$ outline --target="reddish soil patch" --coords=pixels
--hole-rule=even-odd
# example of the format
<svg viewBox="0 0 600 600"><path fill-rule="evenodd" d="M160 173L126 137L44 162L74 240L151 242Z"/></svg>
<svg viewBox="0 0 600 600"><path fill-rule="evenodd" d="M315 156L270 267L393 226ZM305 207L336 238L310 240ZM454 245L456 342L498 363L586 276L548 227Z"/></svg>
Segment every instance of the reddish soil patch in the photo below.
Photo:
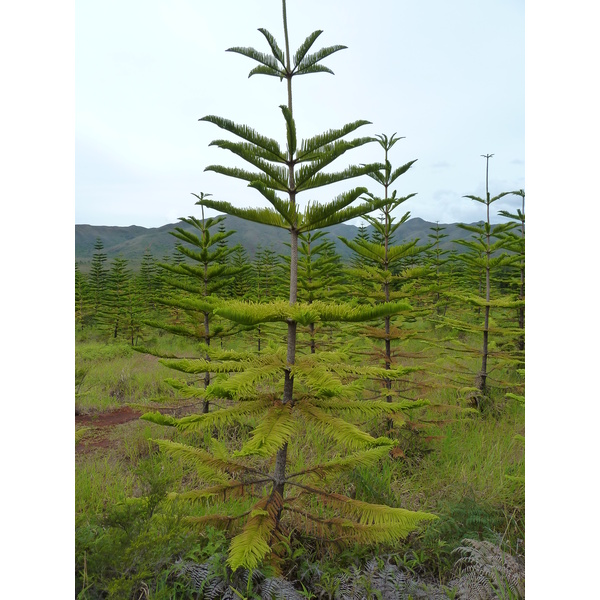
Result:
<svg viewBox="0 0 600 600"><path fill-rule="evenodd" d="M103 430L100 428L112 427L132 421L136 420L143 414L128 407L124 407L114 411L89 415L75 415L75 424L78 426L92 427L94 431L84 437L77 446L77 450L83 452L89 451L95 448L109 448L115 445L110 440L106 439L107 430Z"/></svg>
<svg viewBox="0 0 600 600"><path fill-rule="evenodd" d="M124 407L114 411L89 415L75 415L75 421L76 425L83 426L89 426L100 427L116 425L128 422L136 419L140 417L142 413L134 410L129 407Z"/></svg>

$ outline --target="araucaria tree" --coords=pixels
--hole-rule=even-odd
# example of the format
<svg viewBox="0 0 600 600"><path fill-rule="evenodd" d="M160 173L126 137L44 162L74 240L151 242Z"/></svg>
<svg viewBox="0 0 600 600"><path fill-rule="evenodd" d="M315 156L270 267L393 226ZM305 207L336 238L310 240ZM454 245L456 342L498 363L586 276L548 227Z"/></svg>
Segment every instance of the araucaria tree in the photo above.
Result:
<svg viewBox="0 0 600 600"><path fill-rule="evenodd" d="M475 234L471 240L457 240L457 242L467 248L468 252L458 257L468 264L474 271L482 276L482 284L478 294L466 292L453 295L459 300L483 310L483 324L453 323L461 329L473 333L481 333L481 344L475 355L480 355L480 367L474 380L477 401L487 395L490 372L489 360L491 356L501 359L506 359L502 352L496 348L491 351L490 338L492 334L498 337L515 335L514 329L495 326L491 320L491 309L507 309L519 307L523 301L507 298L492 299L492 275L494 271L504 266L513 264L519 260L518 256L507 251L507 235L514 227L516 223L510 222L492 225L490 219L490 208L493 203L512 192L504 192L492 197L489 192L488 180L489 160L493 155L482 155L486 160L486 198L470 195L464 196L486 206L485 223L472 225L462 224L458 226Z"/></svg>
<svg viewBox="0 0 600 600"><path fill-rule="evenodd" d="M101 238L96 238L89 277L89 281L90 303L94 319L97 319L98 313L102 308L107 290L108 270L105 264L108 256L103 252L104 246Z"/></svg>
<svg viewBox="0 0 600 600"><path fill-rule="evenodd" d="M227 258L235 251L224 243L234 232L221 230L211 234L211 228L221 224L225 216L201 219L193 217L179 219L190 228L176 227L172 235L182 242L177 245L178 254L191 262L181 261L176 264L161 263L160 265L169 275L164 278L163 282L171 288L171 293L160 300L161 304L177 309L178 313L178 323L172 323L165 321L147 321L149 325L177 335L201 342L205 361L210 361L210 346L212 340L234 334L238 328L224 325L221 319L219 324L213 323L215 308L220 301L218 295L232 286L235 276L244 268L229 265ZM203 413L209 413L209 402L203 391L191 389L187 381L169 380L177 390L185 391L187 396L194 392L203 402ZM204 391L210 385L210 371L205 371L203 379ZM173 369L186 372L185 368L180 368L178 363L169 363ZM141 350L152 353L147 347ZM211 194L201 194L202 199ZM183 320L179 315L184 315Z"/></svg>
<svg viewBox="0 0 600 600"><path fill-rule="evenodd" d="M370 197L382 203L379 218L366 215L365 219L373 226L375 234L373 240L358 238L351 240L340 237L341 241L353 251L360 259L349 272L353 280L361 281L367 298L374 304L386 304L405 297L399 285L423 274L425 269L402 269L402 262L420 253L416 240L401 244L394 244L394 234L409 217L411 213L406 213L397 221L392 212L415 194L400 197L395 190L391 191L391 187L398 177L407 172L416 161L413 160L393 170L389 157L389 151L400 138L393 136L378 135L377 140L384 152L384 162L383 167L368 174L383 187L383 198L378 198L370 193ZM384 343L384 349L375 352L382 358L387 371L398 361L398 349L393 350L392 343L406 338L408 333L392 323L393 315L386 315L383 320L383 329L379 326L370 326L363 329L363 334L370 338ZM392 402L392 379L384 378L385 397L388 402ZM406 304L405 311L410 310L410 305Z"/></svg>
<svg viewBox="0 0 600 600"><path fill-rule="evenodd" d="M362 400L356 376L380 378L384 368L352 364L346 352L331 352L297 355L297 327L309 323L371 320L399 311L396 302L357 308L341 303L329 304L320 300L309 304L298 301L298 241L301 235L367 214L384 206L386 201L371 200L352 205L367 189L358 186L327 203L311 202L302 208L297 200L300 193L376 171L381 165L350 166L332 174L323 170L347 152L373 140L367 136L347 141L343 138L369 122L360 120L304 140L298 139L293 107L292 82L296 76L314 73L333 73L321 61L345 46L332 46L309 52L322 31L312 32L292 56L289 49L286 1L282 0L285 51L281 49L270 31L259 29L271 49L271 55L244 46L229 49L259 63L249 75L264 74L286 81L287 103L280 106L286 133L287 148L247 126L213 115L202 118L242 141L216 140L211 144L230 151L255 167L255 171L212 164L206 169L246 181L269 202L270 208L239 208L229 203L199 197L199 205L289 231L290 239L289 301L277 301L261 304L231 301L214 310L218 315L246 325L268 322L284 322L287 326L286 347L245 358L219 361L188 361L189 371L209 370L232 374L229 378L210 383L214 394L235 402L232 406L204 414L174 419L154 413L145 418L183 429L210 429L217 424L244 421L250 414L259 422L234 456L224 456L222 447L215 454L165 440L158 441L160 447L196 466L210 486L178 497L195 501L235 492L259 496L249 511L234 515L208 515L195 520L199 523L246 521L230 545L228 564L233 568L255 568L270 556L274 561L279 554L281 537L294 528L341 541L369 543L392 542L407 535L420 521L435 518L429 514L362 502L327 490L314 483L351 468L372 465L388 454L394 442L386 437L374 438L352 423L351 418L393 414L405 408L407 403ZM317 431L331 442L330 450L336 453L330 460L292 471L294 444L304 438L308 429ZM393 369L384 372L389 379L402 376Z"/></svg>
<svg viewBox="0 0 600 600"><path fill-rule="evenodd" d="M507 247L513 251L518 257L518 262L515 260L518 271L518 276L516 284L518 288L518 298L521 303L517 309L518 328L522 331L517 341L517 349L523 359L525 350L525 193L522 189L511 193L521 197L522 201L522 206L514 213L503 210L499 211L499 214L510 219L519 226L506 234L507 240Z"/></svg>

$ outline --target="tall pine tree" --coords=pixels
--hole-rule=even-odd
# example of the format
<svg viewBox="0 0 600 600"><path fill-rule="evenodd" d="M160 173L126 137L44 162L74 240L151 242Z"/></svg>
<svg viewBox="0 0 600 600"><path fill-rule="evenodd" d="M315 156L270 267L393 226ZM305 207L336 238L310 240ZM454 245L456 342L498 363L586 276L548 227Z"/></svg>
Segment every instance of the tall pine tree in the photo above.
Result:
<svg viewBox="0 0 600 600"><path fill-rule="evenodd" d="M200 525L216 519L222 522L244 521L241 531L232 540L227 563L233 568L254 569L269 556L275 559L281 546L277 543L295 527L321 536L363 543L392 542L407 535L420 521L435 518L429 514L361 502L316 486L312 480L362 465L372 465L389 453L394 441L387 438L374 438L349 421L349 417L394 413L404 408L406 403L382 403L361 401L357 384L345 385L351 375L379 376L382 368L352 365L342 351L302 355L297 353L297 326L320 321L360 321L396 313L400 307L392 302L374 307L357 308L340 303L332 304L316 301L311 304L298 302L298 243L301 235L364 215L383 206L384 202L370 200L351 206L367 189L358 186L327 203L311 202L302 209L298 202L299 193L376 171L379 165L351 166L335 173L324 173L325 168L348 151L372 141L367 137L347 141L343 138L368 122L358 121L304 140L298 140L292 102L292 80L299 75L332 71L320 62L345 46L333 46L309 53L322 31L313 31L292 56L289 49L286 1L282 0L285 53L268 30L260 29L271 50L271 55L244 46L229 49L259 62L249 75L264 74L286 81L288 103L280 107L285 125L287 148L248 127L211 115L200 120L212 123L243 141L214 140L213 145L229 150L255 167L255 171L216 165L208 166L209 170L249 182L271 204L269 208L239 208L231 204L199 197L200 205L263 224L286 229L290 235L290 265L289 300L262 304L230 302L215 312L238 323L282 322L287 325L286 345L283 349L248 359L222 361L219 370L233 373L226 381L214 382L214 391L237 402L230 408L177 420L154 414L145 418L184 429L212 427L216 423L246 419L252 413L259 420L250 437L232 458L161 439L160 447L200 468L211 486L179 496L193 500L242 489L262 490L252 509L241 514L200 517ZM315 428L331 441L333 451L345 450L328 461L290 472L289 445L302 440L305 427ZM214 370L217 365L187 361L189 371ZM388 370L387 377L399 376L394 370ZM252 459L249 464L241 464L244 458Z"/></svg>
<svg viewBox="0 0 600 600"><path fill-rule="evenodd" d="M495 273L519 259L509 248L507 235L516 225L512 222L491 224L490 211L492 204L512 192L504 192L492 197L489 191L489 160L493 155L482 155L486 160L485 198L472 195L464 196L486 207L485 221L480 224L460 224L461 229L473 233L471 238L454 242L464 247L467 251L456 256L464 264L463 279L469 287L455 291L446 291L444 295L468 308L474 312L447 316L440 321L460 334L456 340L446 339L447 347L455 357L450 367L449 380L478 407L482 408L489 398L491 388L502 388L511 384L500 376L501 368L514 366L516 360L503 347L503 341L513 339L519 332L518 328L502 325L503 313L521 306L523 302L509 294L502 293L500 289L494 289L493 278ZM494 383L490 387L491 377Z"/></svg>
<svg viewBox="0 0 600 600"><path fill-rule="evenodd" d="M378 134L377 140L384 152L384 163L382 168L368 174L383 187L383 199L370 194L372 198L382 203L380 219L369 215L364 218L374 227L374 239L359 239L349 240L340 236L341 241L352 250L362 265L349 270L354 279L362 280L369 291L367 296L373 304L386 304L405 297L404 292L399 288L400 284L424 274L422 269L393 269L399 264L420 252L416 240L401 244L393 245L393 237L397 230L409 218L410 213L405 213L398 221L392 212L416 194L399 197L396 190L390 190L396 179L408 171L416 161L414 160L394 169L389 159L389 151L401 138L397 138L395 134L390 137ZM368 337L384 344L383 353L375 348L375 353L382 358L386 371L397 363L400 349L392 350L392 344L408 337L411 333L393 324L393 315L386 315L383 320L383 330L376 325L363 329L363 333ZM388 402L392 402L392 379L384 378L385 397ZM405 312L412 310L410 305L406 303Z"/></svg>
<svg viewBox="0 0 600 600"><path fill-rule="evenodd" d="M95 242L94 249L94 253L92 258L89 279L90 301L94 319L97 320L98 316L98 312L102 309L104 302L107 289L108 273L108 269L106 266L107 256L104 251L104 246L102 240L98 237Z"/></svg>
<svg viewBox="0 0 600 600"><path fill-rule="evenodd" d="M204 208L201 219L192 216L179 219L192 228L176 227L172 235L182 242L177 245L177 253L185 259L174 264L163 263L159 265L169 274L163 278L164 283L171 287L171 293L161 298L158 302L177 310L177 322L148 321L149 325L177 335L202 342L204 360L210 360L210 348L212 340L232 335L238 331L238 327L228 325L221 319L215 319L215 308L220 304L219 294L227 294L233 285L235 277L244 268L230 265L227 259L235 250L223 242L235 232L221 230L212 234L211 229L222 224L224 215L204 219ZM203 391L197 393L195 397L203 399L203 413L209 413L210 405L205 393L211 381L210 371L206 371L203 376ZM181 392L186 391L187 398L192 391L188 383L173 379L169 382ZM201 194L200 198L207 198L211 194ZM171 367L180 371L174 362ZM142 351L152 352L148 347Z"/></svg>

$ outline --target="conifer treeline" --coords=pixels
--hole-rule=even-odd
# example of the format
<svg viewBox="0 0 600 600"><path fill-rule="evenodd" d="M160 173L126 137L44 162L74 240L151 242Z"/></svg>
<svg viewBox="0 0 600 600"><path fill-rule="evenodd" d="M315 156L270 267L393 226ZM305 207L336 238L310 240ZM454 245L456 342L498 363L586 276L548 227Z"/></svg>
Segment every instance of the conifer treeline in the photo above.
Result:
<svg viewBox="0 0 600 600"><path fill-rule="evenodd" d="M524 191L512 192L522 197L522 207L513 214L503 210L498 213L512 220L500 226L463 226L473 232L471 239L454 241L468 250L460 253L441 249L445 228L437 224L431 228L426 245L417 245L419 239L398 245L394 245L394 234L410 217L409 211L398 218L391 212L410 197L391 198L388 210L366 220L374 227L370 237L364 225L360 226L354 239L338 238L352 250L353 256L346 264L336 251L329 232L320 231L300 235L298 271L300 299L309 302L315 299L351 298L360 303L373 303L403 298L410 300L419 292L418 305L440 323L445 317L447 325L458 326L453 318L476 300L463 296L459 303L460 290L485 299L486 228L490 228L490 257L493 267L490 273L490 289L504 310L510 298L514 300L510 334L517 332L516 351L524 353L525 244L524 239ZM194 283L194 246L198 248L198 238L179 226L172 235L180 240L173 253L157 258L147 249L137 272L129 268L128 260L120 257L108 260L101 238L96 239L90 271L86 274L75 264L75 319L77 328L94 327L105 331L107 337L126 339L136 346L156 323L156 319L172 314L174 327L182 317L173 307L166 309L174 290ZM217 251L208 261L205 255L202 268L229 273L228 278L209 292L214 298L262 301L287 298L290 255L279 255L272 248L259 246L252 261L242 245L230 246L227 239L235 232L226 230L221 217L206 219L190 217L181 221L207 232L218 224L218 231L209 233ZM332 329L311 323L308 345L313 353L319 335L324 345ZM386 321L387 340L404 336L397 329L393 335ZM390 346L384 351L389 365L392 351ZM401 318L415 320L417 312ZM191 298L198 289L188 289Z"/></svg>

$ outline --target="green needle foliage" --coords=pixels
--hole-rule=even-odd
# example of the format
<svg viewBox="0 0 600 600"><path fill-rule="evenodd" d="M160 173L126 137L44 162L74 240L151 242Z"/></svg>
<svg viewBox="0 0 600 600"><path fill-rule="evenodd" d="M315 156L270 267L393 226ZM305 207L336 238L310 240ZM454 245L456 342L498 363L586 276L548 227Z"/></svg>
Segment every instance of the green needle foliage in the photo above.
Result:
<svg viewBox="0 0 600 600"><path fill-rule="evenodd" d="M292 99L292 80L297 75L332 71L320 62L345 46L333 46L310 52L321 31L311 33L292 56L289 50L286 1L282 0L285 49L281 49L272 34L260 28L272 53L239 47L229 49L259 63L250 73L279 77L287 83L287 104L280 107L286 134L287 148L247 126L213 115L202 118L236 137L236 141L218 139L211 144L240 156L253 170L214 165L206 169L245 181L269 202L270 208L239 208L229 203L198 196L198 205L290 231L289 300L264 303L227 302L214 309L214 313L242 325L281 323L287 327L286 347L269 349L251 357L236 356L179 362L178 367L193 372L229 373L229 377L217 378L206 388L206 393L230 401L229 407L179 420L151 413L145 418L184 430L210 428L217 422L245 422L252 413L256 425L247 440L242 440L234 456L227 456L216 441L210 453L191 446L161 440L161 448L201 470L207 486L180 499L195 502L211 502L211 497L242 493L254 497L251 509L233 514L211 514L190 519L196 525L240 523L239 533L232 539L227 564L232 568L254 569L269 558L276 562L292 529L299 529L317 537L351 543L393 542L408 535L422 521L436 518L431 514L368 504L327 490L318 483L357 465L370 466L389 452L395 443L386 437L373 438L351 420L361 413L389 414L406 409L405 403L393 402L383 405L362 400L361 383L385 375L392 380L406 375L406 369L353 365L347 352L297 353L297 326L323 322L358 322L392 315L405 308L396 302L362 307L316 300L311 303L299 301L299 239L311 232L364 215L385 206L388 201L372 198L353 205L367 190L360 186L343 193L328 203L310 202L302 209L296 198L301 192L378 171L382 165L350 166L334 173L323 170L347 152L373 140L367 136L348 141L343 139L368 122L360 120L302 141L297 135ZM303 441L305 429L316 429L331 446L331 461L292 473L287 448Z"/></svg>
<svg viewBox="0 0 600 600"><path fill-rule="evenodd" d="M335 251L333 242L328 238L326 231L317 231L303 234L299 236L298 254L298 299L309 304L316 300L331 300L342 296L343 290L341 283L342 275L341 259ZM310 352L314 354L316 350L318 336L321 347L327 346L332 342L324 340L322 335L326 326L331 337L331 324L322 323L318 326L311 322L308 326L308 344ZM289 281L291 260L290 256L283 256L284 277Z"/></svg>
<svg viewBox="0 0 600 600"><path fill-rule="evenodd" d="M162 281L159 274L158 266L154 257L149 250L146 250L143 256L138 277L140 293L143 301L150 310L156 312L158 308L157 298L160 297L162 289Z"/></svg>
<svg viewBox="0 0 600 600"><path fill-rule="evenodd" d="M437 224L430 228L431 233L427 234L430 242L424 252L425 256L424 263L430 270L428 291L432 296L431 302L433 307L433 313L437 315L445 315L448 305L447 301L442 298L442 292L448 290L450 286L450 282L449 263L451 259L449 250L443 250L440 245L443 239L449 236L443 232L446 228Z"/></svg>
<svg viewBox="0 0 600 600"><path fill-rule="evenodd" d="M99 319L112 338L125 337L130 340L133 346L142 329L142 319L144 308L141 303L137 287L134 281L126 259L116 257L113 262L108 276L106 289L103 302L98 312Z"/></svg>
<svg viewBox="0 0 600 600"><path fill-rule="evenodd" d="M220 303L218 294L227 292L233 285L236 276L244 269L243 265L237 266L229 265L228 257L235 252L235 248L230 248L223 242L235 232L220 230L212 235L211 228L221 224L226 217L205 218L202 208L202 220L191 216L179 219L194 228L198 233L179 226L171 234L182 242L176 248L179 255L192 262L179 261L175 264L163 263L159 265L169 274L163 278L163 283L171 287L172 293L161 298L158 302L177 310L177 322L148 321L149 325L179 336L183 336L202 343L205 360L211 360L209 349L213 338L222 339L238 332L239 328L214 323L215 309ZM209 410L209 403L204 393L197 396L203 399L203 410L206 414ZM206 371L203 377L205 390L210 383L210 372ZM182 389L177 381L170 381L171 386ZM203 199L211 194L200 194ZM180 319L180 314L185 315L185 319ZM144 347L143 351L153 352Z"/></svg>
<svg viewBox="0 0 600 600"><path fill-rule="evenodd" d="M510 385L496 373L491 387L489 381L493 370L499 371L501 367L514 367L518 361L502 348L506 340L516 339L520 332L518 328L501 324L504 311L518 309L524 302L513 295L496 293L492 299L493 275L503 268L513 266L522 258L512 250L510 233L516 225L513 221L494 225L490 224L490 208L493 203L513 192L504 192L492 197L488 190L488 168L490 155L483 155L486 160L486 198L469 195L465 197L484 205L486 209L486 219L482 224L458 225L463 229L474 234L470 240L456 240L468 251L456 257L463 262L472 279L471 288L455 292L445 291L446 296L474 309L471 318L444 318L442 322L463 333L466 337L452 350L458 350L454 355L461 354L469 361L479 359L480 367L474 372L472 367L465 366L465 361L454 360L452 377L471 377L471 383L464 381L462 390L471 396L480 408L483 399L489 398L490 387L502 388ZM470 346L466 336L478 336L482 343L477 347ZM489 366L490 359L494 359L495 366ZM478 289L475 293L473 288L476 281Z"/></svg>
<svg viewBox="0 0 600 600"><path fill-rule="evenodd" d="M515 260L515 266L518 272L518 277L510 279L512 286L518 289L518 298L522 303L517 309L517 315L518 327L522 331L517 341L517 349L522 359L524 357L525 347L525 194L524 190L519 190L511 193L522 198L522 206L514 214L507 211L499 211L499 214L512 220L518 226L504 234L507 243L507 247L515 253L519 258L518 262Z"/></svg>
<svg viewBox="0 0 600 600"><path fill-rule="evenodd" d="M77 262L75 265L75 322L83 329L88 320L89 308L89 285L86 277L80 270Z"/></svg>
<svg viewBox="0 0 600 600"><path fill-rule="evenodd" d="M264 248L259 244L257 248L252 266L252 273L251 291L247 296L250 300L260 303L287 296L284 286L287 282L282 282L280 275L280 269L281 265L280 258L271 247ZM264 342L268 340L280 339L284 332L280 326L271 326L259 323L255 326L257 349L259 353L264 346Z"/></svg>
<svg viewBox="0 0 600 600"><path fill-rule="evenodd" d="M103 304L107 286L108 274L108 269L105 265L108 256L103 252L104 246L101 239L97 237L94 247L94 253L92 258L89 279L89 287L91 303L94 318L97 319L97 314Z"/></svg>
<svg viewBox="0 0 600 600"><path fill-rule="evenodd" d="M411 215L407 212L397 221L392 212L415 194L398 198L396 190L390 192L390 188L397 178L408 171L416 161L411 161L398 168L393 169L388 157L389 151L400 138L393 136L378 135L377 140L384 151L384 164L382 168L369 174L374 179L384 187L383 200L370 195L376 201L383 201L380 218L365 215L365 220L374 227L375 235L373 241L361 236L351 240L340 237L341 241L352 250L359 260L355 264L349 271L353 281L361 281L367 293L366 297L372 305L385 304L407 298L402 286L409 281L425 274L426 269L402 268L403 262L417 255L422 250L416 246L417 240L397 245L393 245L393 236L398 229ZM383 352L375 347L373 354L384 361L385 369L391 369L402 355L399 348L393 349L391 344L408 338L408 332L394 324L392 315L386 315L383 321L383 329L375 324L362 329L362 334L384 344ZM383 384L385 396L388 402L392 401L392 380L384 377ZM405 302L403 314L412 311L412 307Z"/></svg>

